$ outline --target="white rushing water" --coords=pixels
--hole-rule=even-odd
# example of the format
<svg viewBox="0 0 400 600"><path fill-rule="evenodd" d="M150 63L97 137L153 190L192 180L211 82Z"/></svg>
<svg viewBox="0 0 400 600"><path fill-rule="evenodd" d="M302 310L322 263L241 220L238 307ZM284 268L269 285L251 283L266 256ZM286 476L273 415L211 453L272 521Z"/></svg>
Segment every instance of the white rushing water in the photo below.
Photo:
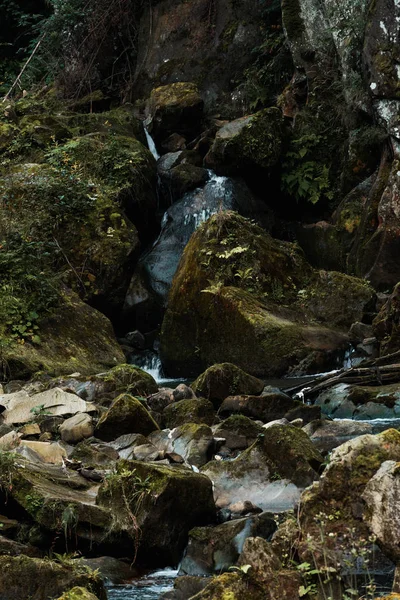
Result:
<svg viewBox="0 0 400 600"><path fill-rule="evenodd" d="M147 128L149 122L147 118L144 122L143 120L143 126L148 146L149 149L156 161L160 158L160 156L156 148L156 146L153 139L150 134Z"/></svg>
<svg viewBox="0 0 400 600"><path fill-rule="evenodd" d="M126 585L115 585L107 588L108 600L158 600L160 596L173 588L173 583L178 573L178 569L167 568L159 570L137 579Z"/></svg>
<svg viewBox="0 0 400 600"><path fill-rule="evenodd" d="M141 369L152 376L155 380L157 384L163 384L177 381L176 379L166 378L163 372L162 366L160 358L157 354L153 354L144 358L143 362L140 366Z"/></svg>

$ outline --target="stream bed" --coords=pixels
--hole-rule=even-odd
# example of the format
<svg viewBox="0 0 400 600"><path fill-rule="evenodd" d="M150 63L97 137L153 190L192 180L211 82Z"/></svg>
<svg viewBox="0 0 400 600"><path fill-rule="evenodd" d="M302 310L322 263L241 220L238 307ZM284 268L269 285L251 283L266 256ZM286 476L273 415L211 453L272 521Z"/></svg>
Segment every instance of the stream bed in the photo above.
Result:
<svg viewBox="0 0 400 600"><path fill-rule="evenodd" d="M107 588L108 600L158 600L161 595L173 589L174 580L177 575L177 570L167 568L165 569L156 571L137 579L126 585L111 585Z"/></svg>

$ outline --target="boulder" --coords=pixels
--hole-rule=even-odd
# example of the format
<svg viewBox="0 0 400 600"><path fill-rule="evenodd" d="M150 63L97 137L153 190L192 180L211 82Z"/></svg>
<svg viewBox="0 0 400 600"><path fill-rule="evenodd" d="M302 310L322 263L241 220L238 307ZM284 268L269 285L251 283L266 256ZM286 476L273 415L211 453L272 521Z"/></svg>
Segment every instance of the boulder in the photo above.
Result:
<svg viewBox="0 0 400 600"><path fill-rule="evenodd" d="M114 584L122 584L129 580L130 580L137 576L137 570L126 562L115 558L111 556L101 556L96 558L83 558L78 560L90 569L94 571L98 571L102 578L111 582Z"/></svg>
<svg viewBox="0 0 400 600"><path fill-rule="evenodd" d="M223 401L218 413L222 416L239 413L246 416L266 423L285 418L289 421L299 417L308 422L320 416L320 409L313 406L306 405L299 401L293 400L285 394L280 392L277 393L271 392L256 396L229 396Z"/></svg>
<svg viewBox="0 0 400 600"><path fill-rule="evenodd" d="M255 395L261 394L264 388L264 382L246 373L241 369L235 365L230 363L224 363L211 366L196 379L192 386L192 388L196 394L211 401L217 406L228 396L244 394Z"/></svg>
<svg viewBox="0 0 400 600"><path fill-rule="evenodd" d="M63 422L59 429L61 435L61 439L65 442L74 444L92 436L94 432L94 428L91 416L85 413L77 413L77 414Z"/></svg>
<svg viewBox="0 0 400 600"><path fill-rule="evenodd" d="M148 435L153 431L158 429L158 426L149 413L140 401L140 400L128 394L122 394L115 399L106 413L102 415L97 424L95 431L96 436L105 441L112 441L123 435L131 433L139 433L144 435Z"/></svg>
<svg viewBox="0 0 400 600"><path fill-rule="evenodd" d="M198 527L190 531L188 544L179 571L179 575L188 575L207 576L227 571L232 565L236 563L243 548L246 538L250 536L260 536L266 539L270 538L276 528L275 522L267 512L258 516L228 521L215 527Z"/></svg>
<svg viewBox="0 0 400 600"><path fill-rule="evenodd" d="M173 282L161 333L161 356L164 368L170 374L190 373L200 370L211 363L230 361L254 376L280 376L306 356L318 352L331 359L329 354L343 347L350 324L359 319L375 295L366 283L343 274L313 271L297 246L271 238L264 230L228 210L212 217L195 232L186 248ZM217 338L212 332L219 331ZM254 286L255 276L258 283Z"/></svg>
<svg viewBox="0 0 400 600"><path fill-rule="evenodd" d="M121 449L121 454L112 446L114 445L92 440L86 440L76 445L69 454L69 458L74 461L78 461L82 463L85 468L108 469L114 468L116 462L125 451ZM146 438L137 434L144 441L139 443L146 443Z"/></svg>
<svg viewBox="0 0 400 600"><path fill-rule="evenodd" d="M60 597L56 600L99 600L98 596L96 596L90 592L85 588L78 586L76 586L67 592L66 592Z"/></svg>
<svg viewBox="0 0 400 600"><path fill-rule="evenodd" d="M197 86L193 83L179 82L156 88L152 90L148 104L149 122L148 128L157 144L164 140L172 133L177 133L183 135L188 135L193 138L199 133L202 123L204 103L200 95Z"/></svg>
<svg viewBox="0 0 400 600"><path fill-rule="evenodd" d="M227 507L235 503L247 500L264 510L279 512L293 508L300 496L300 491L317 479L323 461L322 457L304 432L290 425L275 425L260 435L255 443L246 450L237 458L231 461L213 461L204 466L201 471L214 482L214 497L218 508Z"/></svg>
<svg viewBox="0 0 400 600"><path fill-rule="evenodd" d="M212 175L204 187L188 193L180 200L169 207L164 216L160 235L152 247L141 259L138 267L134 275L126 297L124 309L128 315L131 310L141 309L148 320L147 312L155 301L161 318L160 307L164 307L167 302L167 297L185 247L192 235L202 223L222 209L235 210L247 217L255 219L263 227L270 228L273 220L270 208L263 202L257 199L243 181Z"/></svg>
<svg viewBox="0 0 400 600"><path fill-rule="evenodd" d="M398 509L398 500L400 492L400 480L399 463L393 460L389 460L382 463L378 470L369 481L365 487L362 497L366 505L365 509L364 518L370 530L377 540L379 545L386 555L396 564L398 564L400 553L400 538L398 525L400 521L400 517Z"/></svg>
<svg viewBox="0 0 400 600"><path fill-rule="evenodd" d="M243 573L225 573L225 574L212 578L205 588L195 596L196 600L223 600L227 598L234 600L266 600L265 590L260 588L259 584L255 583Z"/></svg>
<svg viewBox="0 0 400 600"><path fill-rule="evenodd" d="M217 171L226 174L244 174L249 168L270 169L278 163L282 150L282 142L284 127L282 113L278 108L272 107L248 116L242 117L226 124L217 132L213 145L205 159L206 164Z"/></svg>
<svg viewBox="0 0 400 600"><path fill-rule="evenodd" d="M22 440L16 452L32 461L40 463L41 462L57 465L64 465L64 459L67 458L67 453L64 447L56 441L52 443L39 441ZM26 448L29 452L24 452Z"/></svg>
<svg viewBox="0 0 400 600"><path fill-rule="evenodd" d="M58 416L69 415L84 412L92 412L97 409L94 405L83 400L78 396L74 394L66 392L58 388L54 388L49 390L30 396L24 391L17 392L0 396L0 403L7 408L3 413L3 422L7 424L19 423L17 424L27 423L38 417L45 415L54 415Z"/></svg>
<svg viewBox="0 0 400 600"><path fill-rule="evenodd" d="M63 592L78 586L81 590L84 586L87 591L91 590L91 595L76 596L85 600L92 600L91 596L100 600L106 600L106 593L102 581L95 572L64 565L47 559L30 558L25 556L14 557L0 556L0 596L5 600L15 600L15 598L29 598L33 600L40 600L57 599ZM68 600L73 597L69 594Z"/></svg>
<svg viewBox="0 0 400 600"><path fill-rule="evenodd" d="M347 384L338 384L326 391L320 393L315 400L315 405L320 406L322 413L336 419L354 419L359 420L396 418L400 413L400 388L399 384L394 384L375 386L351 386Z"/></svg>
<svg viewBox="0 0 400 600"><path fill-rule="evenodd" d="M382 465L382 482L390 481L396 485L390 474L386 477L387 461L400 461L400 433L392 428L377 435L364 435L344 443L332 451L329 462L319 482L314 484L303 492L300 505L299 520L303 540L298 547L300 559L307 561L314 553L316 568L323 564L334 568L338 574L348 572L349 568L359 572L358 551L354 554L354 560L349 566L349 557L354 546L354 540L366 539L365 553L375 552L374 564L367 565L371 576L376 568L378 573L384 558L377 547L373 547L373 542L368 542L371 536L372 514L376 523L377 512L375 500L379 495L375 484L371 483L370 491L366 492L370 482L379 471ZM325 548L321 548L321 531L324 539ZM380 517L380 522L384 523L383 512ZM384 509L380 505L379 512Z"/></svg>
<svg viewBox="0 0 400 600"><path fill-rule="evenodd" d="M41 344L32 343L28 341L23 344L11 342L4 348L4 358L7 362L11 378L28 378L38 371L44 371L53 375L67 374L79 370L80 373L89 375L96 371L100 372L124 361L123 353L116 340L111 323L103 314L81 301L77 295L71 291L64 290L59 301L59 305L48 315L41 320L37 333Z"/></svg>
<svg viewBox="0 0 400 600"><path fill-rule="evenodd" d="M265 591L265 596L266 600L299 600L300 583L302 582L300 572L293 570L283 569L280 561L274 552L271 545L266 540L261 537L248 537L245 542L238 564L242 566L250 565L251 569L250 577L261 585Z"/></svg>
<svg viewBox="0 0 400 600"><path fill-rule="evenodd" d="M311 440L319 451L324 453L329 452L338 446L356 437L367 434L373 434L373 429L371 424L364 422L355 421L351 419L342 419L333 421L325 420L315 420L303 427L303 429L309 436Z"/></svg>
<svg viewBox="0 0 400 600"><path fill-rule="evenodd" d="M373 332L380 344L380 355L386 355L398 351L400 348L400 331L399 327L400 313L400 284L396 284L392 293L385 304L383 306L373 322Z"/></svg>
<svg viewBox="0 0 400 600"><path fill-rule="evenodd" d="M183 400L171 404L166 407L163 412L163 418L167 427L172 428L191 423L205 424L210 426L214 423L215 417L215 412L212 403L207 400L195 398L197 399Z"/></svg>
<svg viewBox="0 0 400 600"><path fill-rule="evenodd" d="M177 565L187 541L188 532L193 526L207 524L215 519L215 508L212 496L212 485L207 477L182 468L131 461L120 460L118 464L116 473L110 477L101 485L97 500L100 506L111 509L114 516L114 533L125 532L132 538L135 544L140 562L154 566ZM136 516L133 524L131 514ZM161 529L160 523L165 524Z"/></svg>
<svg viewBox="0 0 400 600"><path fill-rule="evenodd" d="M225 440L223 446L231 450L242 450L247 448L254 443L258 435L262 433L262 427L246 416L238 414L230 416L221 423L213 427L213 431L216 438L221 438Z"/></svg>
<svg viewBox="0 0 400 600"><path fill-rule="evenodd" d="M146 395L157 393L158 387L153 377L148 373L133 365L127 364L121 364L106 372L100 373L91 377L89 382L94 387L93 396L97 401L110 398L113 399L120 394L125 393L136 396L148 396Z"/></svg>
<svg viewBox="0 0 400 600"><path fill-rule="evenodd" d="M213 433L210 427L204 424L188 423L172 430L168 437L172 440L172 451L179 455L190 465L200 467L207 463L211 458L214 450L214 442Z"/></svg>
<svg viewBox="0 0 400 600"><path fill-rule="evenodd" d="M179 576L174 581L174 589L160 596L160 600L187 600L193 597L204 589L209 582L208 578L192 576Z"/></svg>
<svg viewBox="0 0 400 600"><path fill-rule="evenodd" d="M22 555L32 557L41 557L41 553L39 549L33 546L28 544L24 544L1 535L0 538L0 555L17 556Z"/></svg>

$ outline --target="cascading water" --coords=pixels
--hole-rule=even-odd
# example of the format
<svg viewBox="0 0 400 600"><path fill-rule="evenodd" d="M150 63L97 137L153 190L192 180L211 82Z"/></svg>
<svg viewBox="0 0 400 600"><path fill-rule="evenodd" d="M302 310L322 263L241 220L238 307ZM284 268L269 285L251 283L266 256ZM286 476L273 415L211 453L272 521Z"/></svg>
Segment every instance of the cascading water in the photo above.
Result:
<svg viewBox="0 0 400 600"><path fill-rule="evenodd" d="M162 570L156 571L148 575L134 581L128 585L115 585L107 587L107 592L108 600L158 600L161 595L169 591L173 588L173 583L178 573L178 570L167 568Z"/></svg>
<svg viewBox="0 0 400 600"><path fill-rule="evenodd" d="M160 156L156 148L156 145L147 128L149 124L149 120L147 119L143 122L143 126L148 146L149 149L156 161L160 158Z"/></svg>

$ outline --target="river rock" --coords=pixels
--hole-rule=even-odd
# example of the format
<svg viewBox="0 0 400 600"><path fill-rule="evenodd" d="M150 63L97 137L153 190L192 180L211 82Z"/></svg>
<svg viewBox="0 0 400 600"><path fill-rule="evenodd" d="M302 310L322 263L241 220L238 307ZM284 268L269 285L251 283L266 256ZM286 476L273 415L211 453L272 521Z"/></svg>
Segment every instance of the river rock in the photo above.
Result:
<svg viewBox="0 0 400 600"><path fill-rule="evenodd" d="M212 431L210 427L204 424L188 423L172 430L169 436L172 443L172 451L179 455L190 465L201 467L211 459L215 445Z"/></svg>
<svg viewBox="0 0 400 600"><path fill-rule="evenodd" d="M98 505L111 509L116 520L114 529L128 534L138 545L138 560L153 566L173 565L178 563L186 543L189 530L196 525L203 525L215 520L215 509L212 493L212 485L208 478L187 469L163 465L121 460L117 466L117 473L101 485L98 496ZM139 504L135 494L131 495L135 491L138 478L143 482ZM132 526L131 511L135 514L136 527ZM137 527L140 528L141 536L137 537ZM126 505L126 497L131 504ZM161 529L160 522L164 524Z"/></svg>
<svg viewBox="0 0 400 600"><path fill-rule="evenodd" d="M138 576L138 571L126 562L117 559L111 556L101 556L96 558L85 558L77 559L80 563L85 565L94 571L98 571L103 579L105 579L115 584L122 584Z"/></svg>
<svg viewBox="0 0 400 600"><path fill-rule="evenodd" d="M238 562L239 566L251 565L251 578L264 587L266 600L276 600L280 599L293 600L297 600L300 598L299 593L300 585L302 580L299 572L294 570L283 569L280 561L274 552L272 546L266 540L261 537L248 537L245 542L240 558Z"/></svg>
<svg viewBox="0 0 400 600"><path fill-rule="evenodd" d="M94 440L85 440L74 447L70 447L69 459L81 462L86 467L100 469L110 469L114 468L116 462L121 456L117 450L112 445ZM144 443L147 439L142 436ZM121 454L125 451L121 450Z"/></svg>
<svg viewBox="0 0 400 600"><path fill-rule="evenodd" d="M223 446L231 450L242 450L247 448L254 443L258 435L262 433L262 427L251 419L243 415L231 415L221 423L213 427L213 430L215 437L225 439Z"/></svg>
<svg viewBox="0 0 400 600"><path fill-rule="evenodd" d="M157 144L164 140L172 133L177 133L183 135L190 135L193 139L200 130L203 116L203 107L204 103L200 95L196 83L179 82L159 87L152 90L148 104L149 123L148 127Z"/></svg>
<svg viewBox="0 0 400 600"><path fill-rule="evenodd" d="M17 541L13 540L1 535L0 538L0 555L17 556L22 555L32 557L41 557L42 553L39 549L31 545L23 544Z"/></svg>
<svg viewBox="0 0 400 600"><path fill-rule="evenodd" d="M15 557L0 556L0 596L5 600L14 600L18 598L30 598L34 600L45 600L49 598L56 599L64 592L76 586L83 587L93 592L92 596L101 600L106 600L107 595L100 577L93 572L61 564L47 559L45 560L23 556ZM87 594L81 598L91 600Z"/></svg>
<svg viewBox="0 0 400 600"><path fill-rule="evenodd" d="M304 432L289 425L276 425L265 431L265 435L260 435L258 440L237 458L231 461L213 461L204 466L201 471L214 482L214 497L218 508L228 507L233 504L247 500L264 510L279 512L293 508L300 496L300 490L310 484L318 478L318 472L323 461L322 457Z"/></svg>
<svg viewBox="0 0 400 600"><path fill-rule="evenodd" d="M150 395L147 399L147 403L150 409L153 411L160 413L170 404L174 401L174 397L172 396L172 392L173 392L172 388L161 388L157 393Z"/></svg>
<svg viewBox="0 0 400 600"><path fill-rule="evenodd" d="M282 111L274 107L254 114L242 117L226 124L217 132L212 148L205 158L205 163L219 173L228 174L243 174L247 170L255 167L267 170L276 165L281 154L283 133L284 129Z"/></svg>
<svg viewBox="0 0 400 600"><path fill-rule="evenodd" d="M240 600L266 600L266 591L250 578L240 573L225 573L225 574L212 578L203 591L197 594L196 600L214 600L226 597L235 599L240 597Z"/></svg>
<svg viewBox="0 0 400 600"><path fill-rule="evenodd" d="M316 566L323 565L322 560L339 571L343 570L347 572L349 568L348 561L354 539L369 539L372 524L369 517L374 514L374 523L377 516L373 491L376 487L372 484L364 500L364 494L373 478L385 461L400 461L400 433L392 429L377 435L364 435L344 443L333 450L328 464L319 482L314 484L303 492L300 505L299 522L303 541L298 548L301 560L311 559L311 549L314 544L314 556L317 556ZM370 543L369 549L375 553L374 565L367 565L370 573L377 567L378 572L383 558L376 546L373 550ZM325 548L323 560L321 553L321 530L323 531ZM391 475L385 480L386 466L381 473L385 482L390 480ZM384 518L382 514L379 521L384 524ZM356 560L351 568L357 569ZM336 544L339 536L340 545Z"/></svg>
<svg viewBox="0 0 400 600"><path fill-rule="evenodd" d="M122 435L132 433L140 433L146 436L153 431L158 429L158 426L149 413L140 401L140 400L128 394L123 394L114 400L107 412L101 417L96 427L95 433L97 437L106 441L111 441L116 439Z"/></svg>
<svg viewBox="0 0 400 600"><path fill-rule="evenodd" d="M373 330L376 337L380 343L380 349L381 355L386 355L398 351L400 348L400 331L399 327L400 307L400 284L397 284L394 289L391 295L383 306L373 322Z"/></svg>
<svg viewBox="0 0 400 600"><path fill-rule="evenodd" d="M192 576L180 576L175 579L174 584L174 589L161 595L159 600L188 600L203 590L209 582L208 578Z"/></svg>
<svg viewBox="0 0 400 600"><path fill-rule="evenodd" d="M187 423L194 423L205 424L210 426L213 424L215 417L215 412L212 403L207 400L195 398L197 399L185 400L175 402L166 407L163 412L163 418L167 427L171 428L186 424Z"/></svg>
<svg viewBox="0 0 400 600"><path fill-rule="evenodd" d="M375 293L365 282L339 273L313 271L298 247L273 239L264 231L235 213L227 211L212 217L195 232L186 248L172 287L161 333L161 354L164 367L168 373L177 375L200 370L212 362L232 362L250 374L258 376L270 376L281 375L303 358L317 351L327 355L342 346L352 321L359 320ZM256 272L259 279L259 293L250 288ZM212 332L219 331L217 338Z"/></svg>
<svg viewBox="0 0 400 600"><path fill-rule="evenodd" d="M338 446L358 436L373 433L373 429L371 424L364 422L355 421L351 419L341 419L332 421L326 420L316 420L306 425L303 429L309 436L312 441L320 452L329 452Z"/></svg>
<svg viewBox="0 0 400 600"><path fill-rule="evenodd" d="M61 439L65 442L74 444L92 436L94 431L94 428L91 416L85 413L79 413L65 420L59 429L61 435Z"/></svg>
<svg viewBox="0 0 400 600"><path fill-rule="evenodd" d="M298 401L292 399L284 393L279 392L277 393L264 393L260 396L229 396L223 401L218 413L222 416L234 413L239 413L257 420L260 420L266 423L284 418L289 421L299 417L306 422L313 420L320 416L320 409L306 405Z"/></svg>
<svg viewBox="0 0 400 600"><path fill-rule="evenodd" d="M400 416L400 385L396 384L373 386L351 386L347 384L338 384L327 390L320 393L316 399L315 404L321 407L321 411L325 414L336 419L354 419L358 420L379 419L390 419Z"/></svg>
<svg viewBox="0 0 400 600"><path fill-rule="evenodd" d="M196 395L192 388L188 386L185 384L179 384L172 392L172 397L174 402L178 401L192 399L196 399Z"/></svg>
<svg viewBox="0 0 400 600"><path fill-rule="evenodd" d="M75 586L75 587L68 591L63 594L58 600L99 600L98 596L94 595L85 588L79 586Z"/></svg>
<svg viewBox="0 0 400 600"><path fill-rule="evenodd" d="M34 462L43 462L56 465L63 465L65 457L67 459L67 453L64 447L57 442L50 443L38 441L22 440L18 449L18 452L30 459L37 460ZM31 453L25 454L23 449L27 448L30 450L37 456L32 456Z"/></svg>
<svg viewBox="0 0 400 600"><path fill-rule="evenodd" d="M207 576L227 571L229 567L236 563L243 548L246 538L250 536L260 536L267 539L272 535L276 528L276 524L269 513L265 513L258 516L233 520L214 527L198 527L190 531L188 544L179 571L179 575L196 575Z"/></svg>
<svg viewBox="0 0 400 600"><path fill-rule="evenodd" d="M260 395L264 388L264 382L246 373L236 365L229 363L214 365L201 374L192 385L192 388L197 395L205 398L213 402L215 406L219 406L223 400L229 396L245 394L252 395Z"/></svg>
<svg viewBox="0 0 400 600"><path fill-rule="evenodd" d="M64 391L58 388L54 388L41 393L30 396L25 391L17 392L13 394L6 394L0 397L0 403L7 408L2 415L4 423L9 424L18 423L20 424L29 422L42 413L54 415L73 415L79 412L93 412L97 408L92 404L84 401L76 395Z"/></svg>
<svg viewBox="0 0 400 600"><path fill-rule="evenodd" d="M400 517L398 509L398 500L400 492L400 482L399 463L393 460L389 460L382 463L375 475L370 479L365 488L362 497L366 505L365 514L365 519L371 531L375 535L380 546L384 552L394 563L398 563L400 555L400 540L398 524L400 523Z"/></svg>

